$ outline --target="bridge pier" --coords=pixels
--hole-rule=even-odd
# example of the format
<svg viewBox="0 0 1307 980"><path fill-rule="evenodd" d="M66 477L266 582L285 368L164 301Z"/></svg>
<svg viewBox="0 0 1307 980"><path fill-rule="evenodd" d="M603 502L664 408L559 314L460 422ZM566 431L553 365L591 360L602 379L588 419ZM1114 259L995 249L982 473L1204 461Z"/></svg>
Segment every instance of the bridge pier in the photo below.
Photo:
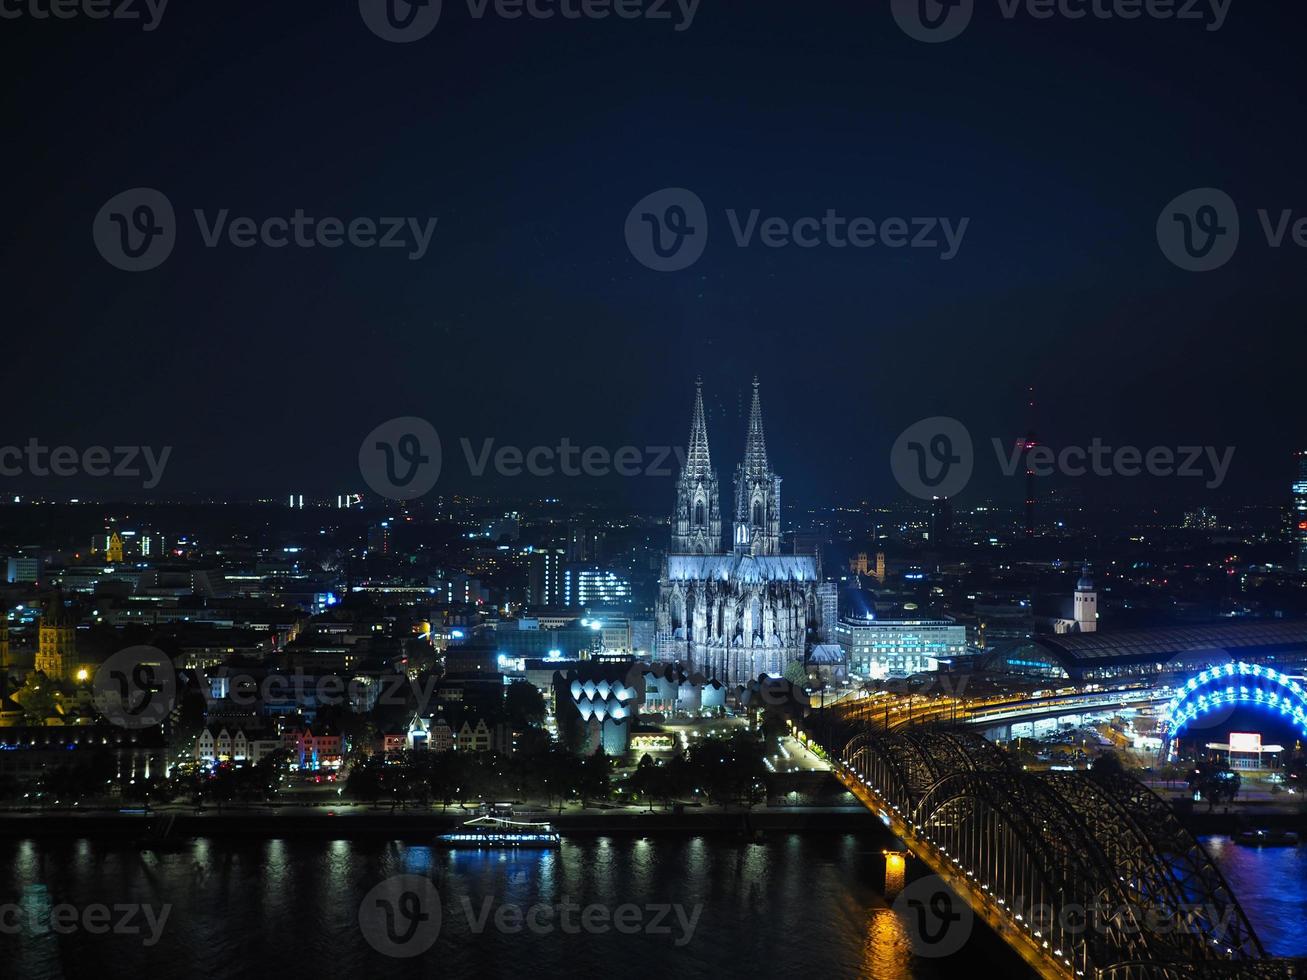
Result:
<svg viewBox="0 0 1307 980"><path fill-rule="evenodd" d="M891 901L903 890L905 882L907 853L906 848L900 850L892 848L888 848L883 851L886 863L884 891L885 898Z"/></svg>

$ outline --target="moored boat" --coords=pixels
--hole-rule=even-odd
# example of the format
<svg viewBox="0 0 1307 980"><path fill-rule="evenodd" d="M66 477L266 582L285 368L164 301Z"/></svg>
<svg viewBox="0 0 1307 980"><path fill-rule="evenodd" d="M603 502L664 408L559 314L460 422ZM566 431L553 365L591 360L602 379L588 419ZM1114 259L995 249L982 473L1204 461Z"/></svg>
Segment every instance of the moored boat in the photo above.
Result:
<svg viewBox="0 0 1307 980"><path fill-rule="evenodd" d="M438 843L449 847L508 848L554 848L560 845L560 837L549 822L532 822L516 820L507 817L484 815L464 822L457 830L439 835Z"/></svg>
<svg viewBox="0 0 1307 980"><path fill-rule="evenodd" d="M1299 842L1299 835L1296 831L1282 830L1253 829L1241 831L1236 835L1236 841L1241 844L1251 846L1296 846Z"/></svg>

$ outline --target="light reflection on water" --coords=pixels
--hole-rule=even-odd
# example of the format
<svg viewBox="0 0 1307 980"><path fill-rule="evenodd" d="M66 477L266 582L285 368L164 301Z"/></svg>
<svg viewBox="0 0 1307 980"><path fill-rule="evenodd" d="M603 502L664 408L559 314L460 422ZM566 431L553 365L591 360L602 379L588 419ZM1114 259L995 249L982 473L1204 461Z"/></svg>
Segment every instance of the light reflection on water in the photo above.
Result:
<svg viewBox="0 0 1307 980"><path fill-rule="evenodd" d="M878 909L871 912L863 952L862 972L864 976L887 980L899 980L912 977L912 948L909 936L903 920L890 909Z"/></svg>
<svg viewBox="0 0 1307 980"><path fill-rule="evenodd" d="M556 851L496 851L448 850L401 842L274 840L251 842L198 839L177 852L157 853L91 841L0 842L0 906L39 888L55 903L146 903L173 908L158 946L145 948L138 936L0 934L0 974L7 980L142 977L159 980L286 975L428 977L437 963L442 979L490 975L676 977L719 979L746 971L752 977L821 977L934 978L955 975L961 962L1016 978L1026 975L1018 960L991 935L982 932L954 959L935 961L915 959L905 927L884 899L884 841L847 835L782 835L759 844L728 837L570 838ZM358 928L358 906L372 885L397 874L421 874L435 881L443 909L439 939L429 953L411 960L387 959L367 945ZM485 925L484 910L510 904L524 908L562 903L680 907L685 917L667 916L671 934L600 934L505 934Z"/></svg>
<svg viewBox="0 0 1307 980"><path fill-rule="evenodd" d="M1302 926L1307 919L1307 847L1250 847L1237 844L1229 836L1212 836L1200 839L1222 872L1266 949L1272 955L1290 957L1307 956L1307 936Z"/></svg>

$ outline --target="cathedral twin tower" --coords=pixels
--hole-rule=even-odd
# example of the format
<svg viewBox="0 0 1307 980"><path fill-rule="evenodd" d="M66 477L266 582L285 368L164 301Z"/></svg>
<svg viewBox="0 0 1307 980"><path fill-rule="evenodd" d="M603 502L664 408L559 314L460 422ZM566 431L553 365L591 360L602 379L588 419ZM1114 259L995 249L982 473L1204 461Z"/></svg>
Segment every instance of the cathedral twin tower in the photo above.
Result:
<svg viewBox="0 0 1307 980"><path fill-rule="evenodd" d="M822 619L817 600L820 566L816 555L781 555L780 479L772 470L767 456L758 383L755 378L744 456L736 471L734 519L730 550L723 549L723 522L718 481L709 450L701 382L696 391L690 440L677 488L670 550L663 564L656 614L655 655L659 660L678 660L730 686L744 685L764 674L779 677L790 663L803 663L808 644L821 633Z"/></svg>
<svg viewBox="0 0 1307 980"><path fill-rule="evenodd" d="M732 550L737 554L776 555L780 554L780 479L770 468L762 422L759 383L755 377L744 458L737 468L735 483L736 501ZM713 555L722 554L722 517L717 476L712 466L702 394L702 382L697 382L690 439L681 476L678 482L672 549L673 554Z"/></svg>

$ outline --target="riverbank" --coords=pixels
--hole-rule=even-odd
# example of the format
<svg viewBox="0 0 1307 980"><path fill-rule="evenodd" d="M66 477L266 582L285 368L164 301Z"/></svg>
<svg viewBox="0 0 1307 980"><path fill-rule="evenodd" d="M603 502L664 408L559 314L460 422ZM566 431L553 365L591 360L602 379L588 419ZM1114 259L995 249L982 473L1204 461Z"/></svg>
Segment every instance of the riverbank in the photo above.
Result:
<svg viewBox="0 0 1307 980"><path fill-rule="evenodd" d="M0 838L38 839L71 837L133 841L148 839L166 829L167 838L211 837L353 839L373 838L427 840L454 827L474 815L471 811L374 808L348 805L337 807L252 807L202 811L162 810L147 814L142 812L49 810L26 812L0 812ZM564 836L641 835L668 833L722 834L746 837L776 833L885 832L882 824L861 807L757 807L751 810L700 807L674 811L601 810L535 811L530 818L550 820Z"/></svg>

